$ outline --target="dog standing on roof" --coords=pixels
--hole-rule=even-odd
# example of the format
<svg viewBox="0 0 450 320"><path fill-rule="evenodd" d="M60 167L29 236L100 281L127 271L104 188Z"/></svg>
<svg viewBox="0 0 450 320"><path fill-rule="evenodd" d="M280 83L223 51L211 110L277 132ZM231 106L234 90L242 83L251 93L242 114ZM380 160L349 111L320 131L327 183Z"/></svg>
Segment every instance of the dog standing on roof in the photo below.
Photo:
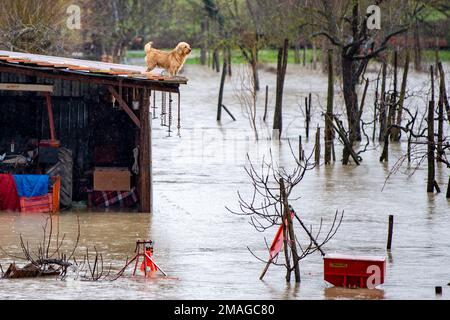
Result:
<svg viewBox="0 0 450 320"><path fill-rule="evenodd" d="M164 69L168 71L171 77L177 76L179 72L182 68L188 56L192 50L189 44L185 42L181 42L170 52L166 52L152 48L152 41L145 46L146 58L146 62L148 67L147 72L152 71L155 67L159 67Z"/></svg>

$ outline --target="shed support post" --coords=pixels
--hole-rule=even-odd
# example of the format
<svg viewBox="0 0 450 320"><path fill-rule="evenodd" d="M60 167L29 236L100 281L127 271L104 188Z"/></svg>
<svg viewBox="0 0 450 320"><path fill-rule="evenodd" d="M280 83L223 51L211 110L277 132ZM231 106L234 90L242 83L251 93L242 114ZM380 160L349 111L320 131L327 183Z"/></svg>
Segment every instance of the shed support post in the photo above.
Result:
<svg viewBox="0 0 450 320"><path fill-rule="evenodd" d="M50 92L45 92L44 95L46 99L46 103L47 107L49 121L50 131L50 138L53 144L56 140L56 136L54 123L53 112L51 97Z"/></svg>
<svg viewBox="0 0 450 320"><path fill-rule="evenodd" d="M149 102L150 100L148 88L140 91L140 132L139 143L140 147L139 158L139 191L140 203L139 208L140 212L145 212L152 213L152 161L151 138L151 128Z"/></svg>

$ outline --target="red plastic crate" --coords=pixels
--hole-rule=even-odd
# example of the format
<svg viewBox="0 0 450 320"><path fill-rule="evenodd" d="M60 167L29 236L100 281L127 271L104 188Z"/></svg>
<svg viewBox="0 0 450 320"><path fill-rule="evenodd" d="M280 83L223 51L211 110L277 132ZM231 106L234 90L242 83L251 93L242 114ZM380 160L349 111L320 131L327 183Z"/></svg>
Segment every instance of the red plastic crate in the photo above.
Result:
<svg viewBox="0 0 450 320"><path fill-rule="evenodd" d="M54 177L51 177L51 185L49 189L49 193L45 195L36 197L20 197L20 211L24 213L55 213L59 212L60 208L60 198L61 178L58 176Z"/></svg>
<svg viewBox="0 0 450 320"><path fill-rule="evenodd" d="M338 287L355 288L372 288L384 283L386 270L386 257L366 256L357 256L337 254L327 254L324 258L324 277L326 281Z"/></svg>
<svg viewBox="0 0 450 320"><path fill-rule="evenodd" d="M28 198L26 197L22 197L20 198L20 202L21 212L28 213L51 213L52 211L52 194L47 194L47 195L35 197Z"/></svg>

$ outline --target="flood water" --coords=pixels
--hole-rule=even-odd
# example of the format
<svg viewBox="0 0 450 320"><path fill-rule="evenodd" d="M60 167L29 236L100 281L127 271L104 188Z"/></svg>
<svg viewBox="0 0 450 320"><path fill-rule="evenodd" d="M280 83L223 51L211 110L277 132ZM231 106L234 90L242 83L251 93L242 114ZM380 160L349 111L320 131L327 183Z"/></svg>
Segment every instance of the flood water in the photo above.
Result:
<svg viewBox="0 0 450 320"><path fill-rule="evenodd" d="M313 129L319 123L323 127L322 111L325 105L326 77L318 72L289 65L285 89L283 138L279 144L268 141L273 115L275 73L261 71L261 85L270 87L268 124L259 123L260 140L256 143L248 121L234 94L237 79L226 84L224 103L238 119L234 123L224 111L221 125L216 122L217 95L220 76L209 69L196 66L187 66L184 73L191 80L182 90L182 121L181 138L176 137L176 131L168 139L166 129L159 126L160 119L153 120L154 214L63 212L54 221L61 234L66 233L68 249L74 243L77 233L77 214L81 225L81 239L77 256L82 256L87 245L92 252L94 246L102 253L106 264L112 263L115 271L132 255L137 239L150 238L155 241L155 259L170 276L150 279L130 276L131 268L126 276L114 282L83 282L69 277L65 281L48 279L0 280L0 299L405 299L450 299L450 236L450 202L444 197L450 171L438 165L437 180L444 192L434 195L426 193L426 167L421 167L411 176L399 172L391 177L383 187L390 169L405 150L405 145L392 144L389 165L378 162L382 148L371 142L370 150L362 155L363 161L360 166L343 166L339 161L342 154L340 145L336 145L337 162L330 166L321 166L308 172L292 197L302 197L292 203L308 225L316 226L324 218L324 227L329 226L336 210L345 210L344 220L338 233L324 249L328 253L339 253L383 256L387 258L386 282L376 290L357 290L333 288L323 280L323 260L318 253L301 262L301 285L285 284L283 267L271 266L264 280L258 280L265 264L252 257L247 247L263 258L267 256L264 237L271 241L277 229L259 233L249 223L249 218L230 214L224 207L238 208L237 190L248 200L253 193L244 168L247 152L255 164L260 164L263 155L271 148L275 159L289 169L294 165L287 138L292 140L293 150L298 150L298 136L302 135L307 152L312 149L314 129L307 144L305 137L303 103L306 94L313 92ZM0 214L0 245L9 253L20 254L19 233L29 240L31 246L42 239L43 215L6 214ZM395 215L393 245L390 255L386 250L388 219L389 214ZM421 90L426 82L427 75L412 73L409 87ZM4 268L13 260L0 251L0 261ZM259 96L258 117L262 119L264 96ZM434 286L443 286L443 296L435 297ZM367 118L373 113L369 94L367 106ZM337 92L336 110L342 109L341 99ZM305 235L298 230L299 241L306 241Z"/></svg>

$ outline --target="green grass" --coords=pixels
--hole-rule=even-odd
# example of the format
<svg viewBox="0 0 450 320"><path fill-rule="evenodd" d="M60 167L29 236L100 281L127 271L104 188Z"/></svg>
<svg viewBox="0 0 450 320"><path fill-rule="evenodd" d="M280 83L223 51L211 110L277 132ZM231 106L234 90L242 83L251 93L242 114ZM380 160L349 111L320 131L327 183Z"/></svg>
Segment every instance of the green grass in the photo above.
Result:
<svg viewBox="0 0 450 320"><path fill-rule="evenodd" d="M277 50L266 49L259 52L259 59L260 63L267 64L277 64L277 57L278 53ZM186 64L191 65L196 65L200 64L200 49L193 49L193 51L189 58L187 59ZM239 64L246 63L246 61L239 50L234 50L232 53L232 64ZM145 51L128 51L127 58L131 59L136 58L145 58ZM424 50L424 57L426 61L434 61L435 57L435 53L434 50ZM445 51L440 51L439 54L441 61L446 62L450 62L450 49ZM311 63L313 54L312 50L308 49L306 53L306 59L307 63ZM288 63L294 63L294 50L289 50ZM317 58L320 63L321 60L321 52L319 49L317 52ZM302 50L300 57L303 62L303 52Z"/></svg>
<svg viewBox="0 0 450 320"><path fill-rule="evenodd" d="M259 55L259 61L264 64L271 63L277 63L277 58L278 52L275 50L265 49L267 50L260 50ZM193 49L193 50L189 58L187 59L186 64L200 64L200 49ZM246 61L240 50L234 50L232 53L232 64L239 64L246 63ZM145 51L128 51L127 56L128 59L139 58L145 58ZM313 52L310 48L306 53L307 64L312 61ZM294 63L294 50L289 50L288 63ZM317 50L318 59L320 59L321 54L319 50ZM301 62L303 59L303 52L301 52Z"/></svg>
<svg viewBox="0 0 450 320"><path fill-rule="evenodd" d="M450 50L447 50L443 51L439 51L439 57L441 61L445 62L449 62L450 60ZM435 51L433 50L425 50L424 53L424 57L426 61L430 61L430 62L435 60Z"/></svg>

